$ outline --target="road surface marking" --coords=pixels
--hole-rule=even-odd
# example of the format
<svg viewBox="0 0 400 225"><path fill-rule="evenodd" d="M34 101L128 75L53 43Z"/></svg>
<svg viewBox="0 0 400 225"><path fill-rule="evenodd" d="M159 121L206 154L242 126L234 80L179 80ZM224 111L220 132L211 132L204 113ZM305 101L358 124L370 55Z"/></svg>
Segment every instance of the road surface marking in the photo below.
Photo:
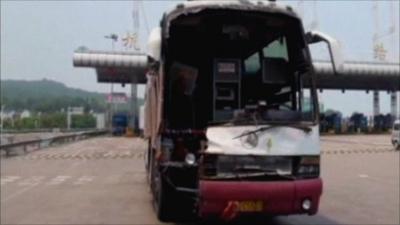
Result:
<svg viewBox="0 0 400 225"><path fill-rule="evenodd" d="M1 178L0 177L0 181L1 185L5 185L4 184L13 182L21 178L18 176L6 176Z"/></svg>
<svg viewBox="0 0 400 225"><path fill-rule="evenodd" d="M49 182L48 181L47 185L58 185L64 182L70 178L72 177L70 176L58 176L54 178Z"/></svg>
<svg viewBox="0 0 400 225"><path fill-rule="evenodd" d="M115 153L111 151L110 151L106 153L102 156L106 158L114 155Z"/></svg>
<svg viewBox="0 0 400 225"><path fill-rule="evenodd" d="M81 177L76 181L72 184L76 185L80 185L91 182L94 180L94 176L83 176Z"/></svg>
<svg viewBox="0 0 400 225"><path fill-rule="evenodd" d="M365 174L359 174L359 177L362 178L369 178L369 176Z"/></svg>
<svg viewBox="0 0 400 225"><path fill-rule="evenodd" d="M7 196L6 198L2 198L1 201L1 203L3 203L13 198L18 196L23 193L33 188L34 187L36 186L27 186L29 187L20 190L12 194Z"/></svg>
<svg viewBox="0 0 400 225"><path fill-rule="evenodd" d="M46 178L43 176L34 176L30 178L29 178L18 183L18 186L35 186L39 184L40 184L40 182L44 179Z"/></svg>

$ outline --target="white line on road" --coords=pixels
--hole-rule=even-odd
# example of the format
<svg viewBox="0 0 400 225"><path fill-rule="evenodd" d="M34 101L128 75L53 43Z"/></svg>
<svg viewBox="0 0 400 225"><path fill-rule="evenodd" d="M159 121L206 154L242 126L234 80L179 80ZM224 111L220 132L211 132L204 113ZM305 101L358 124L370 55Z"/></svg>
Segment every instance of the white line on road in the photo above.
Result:
<svg viewBox="0 0 400 225"><path fill-rule="evenodd" d="M13 198L18 196L23 193L33 188L34 187L36 186L27 186L29 187L20 190L12 194L7 196L7 197L1 199L1 203L3 203Z"/></svg>
<svg viewBox="0 0 400 225"><path fill-rule="evenodd" d="M91 182L94 180L94 176L83 176L81 177L76 181L72 184L76 185L80 185Z"/></svg>
<svg viewBox="0 0 400 225"><path fill-rule="evenodd" d="M1 185L5 185L4 184L13 182L21 178L18 176L6 176L2 178L0 178L0 181Z"/></svg>
<svg viewBox="0 0 400 225"><path fill-rule="evenodd" d="M35 186L39 184L40 184L41 181L45 179L45 177L43 176L34 176L30 178L29 178L18 183L19 186Z"/></svg>
<svg viewBox="0 0 400 225"><path fill-rule="evenodd" d="M111 151L109 151L102 156L104 157L110 157L115 155L115 153Z"/></svg>
<svg viewBox="0 0 400 225"><path fill-rule="evenodd" d="M70 178L72 177L70 176L58 176L54 178L49 182L48 181L47 185L58 185L64 182Z"/></svg>
<svg viewBox="0 0 400 225"><path fill-rule="evenodd" d="M0 202L3 203L9 200L18 196L27 191L28 191L33 188L37 186L35 185L31 185L33 186L27 186L29 187L20 190L4 198L2 198ZM72 165L65 169L65 171L70 170L75 167L76 167L81 164L86 163L86 159L83 160L72 164ZM77 152L80 153L84 150L81 150Z"/></svg>

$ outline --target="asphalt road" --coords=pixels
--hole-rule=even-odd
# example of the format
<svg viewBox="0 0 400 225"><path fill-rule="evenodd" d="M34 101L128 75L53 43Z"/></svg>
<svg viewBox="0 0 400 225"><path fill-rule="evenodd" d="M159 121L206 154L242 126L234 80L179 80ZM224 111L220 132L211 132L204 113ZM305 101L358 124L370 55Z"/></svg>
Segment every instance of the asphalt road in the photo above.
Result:
<svg viewBox="0 0 400 225"><path fill-rule="evenodd" d="M23 155L0 159L1 165L1 224L161 224L155 216L151 203L151 196L145 178L143 154L146 144L142 139L104 137L86 140L71 144L49 148ZM321 138L322 156L322 177L324 181L324 189L319 212L316 216L296 216L280 217L263 221L238 221L247 224L389 224L399 224L400 197L399 192L399 152L393 151L389 143L390 137L386 135L369 135L367 136L326 136Z"/></svg>

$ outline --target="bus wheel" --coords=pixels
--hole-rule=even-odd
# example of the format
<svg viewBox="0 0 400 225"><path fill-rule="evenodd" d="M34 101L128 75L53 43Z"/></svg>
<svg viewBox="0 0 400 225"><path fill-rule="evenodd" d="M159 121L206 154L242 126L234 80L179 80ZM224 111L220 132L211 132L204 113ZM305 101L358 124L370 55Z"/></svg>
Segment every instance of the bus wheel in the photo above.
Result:
<svg viewBox="0 0 400 225"><path fill-rule="evenodd" d="M396 150L400 150L400 144L397 140L394 144L394 149Z"/></svg>
<svg viewBox="0 0 400 225"><path fill-rule="evenodd" d="M163 222L172 222L175 217L173 214L174 205L173 202L174 196L173 198L174 191L172 188L163 177L159 174L158 174L156 183L157 181L156 188L156 199L155 206L157 214L158 219Z"/></svg>
<svg viewBox="0 0 400 225"><path fill-rule="evenodd" d="M144 160L146 172L149 172L149 167L150 163L149 165L150 157L150 144L151 142L149 138L148 143L148 145L146 151L144 155Z"/></svg>
<svg viewBox="0 0 400 225"><path fill-rule="evenodd" d="M153 165L153 152L150 144L151 142L150 138L149 141L145 159L145 164L147 175L147 181L150 185L152 182Z"/></svg>

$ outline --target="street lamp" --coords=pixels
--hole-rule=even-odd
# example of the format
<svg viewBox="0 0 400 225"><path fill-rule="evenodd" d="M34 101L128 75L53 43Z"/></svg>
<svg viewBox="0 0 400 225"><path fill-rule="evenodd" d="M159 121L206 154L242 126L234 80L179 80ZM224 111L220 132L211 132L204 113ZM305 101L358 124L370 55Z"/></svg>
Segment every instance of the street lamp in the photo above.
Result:
<svg viewBox="0 0 400 225"><path fill-rule="evenodd" d="M118 35L117 35L113 33L112 34L104 36L104 38L109 39L111 39L112 43L112 49L114 52L114 43L118 41Z"/></svg>
<svg viewBox="0 0 400 225"><path fill-rule="evenodd" d="M110 101L110 107L109 124L111 132L112 132L112 127L113 109L113 82L111 82ZM118 35L113 33L112 33L109 35L104 36L104 38L112 40L111 41L111 43L112 51L116 50L115 49L115 42L119 41L118 40Z"/></svg>
<svg viewBox="0 0 400 225"><path fill-rule="evenodd" d="M0 134L4 133L3 132L3 119L4 115L3 114L5 106L6 105L1 105L0 108Z"/></svg>

